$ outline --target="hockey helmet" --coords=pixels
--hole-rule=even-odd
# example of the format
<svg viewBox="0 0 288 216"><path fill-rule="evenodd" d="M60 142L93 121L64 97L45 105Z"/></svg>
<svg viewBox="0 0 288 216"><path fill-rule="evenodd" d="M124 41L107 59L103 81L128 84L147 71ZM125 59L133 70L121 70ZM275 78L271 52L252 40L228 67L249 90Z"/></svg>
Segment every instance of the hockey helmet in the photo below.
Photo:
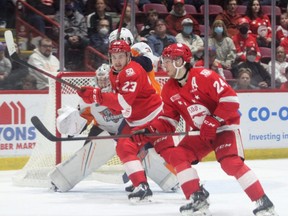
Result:
<svg viewBox="0 0 288 216"><path fill-rule="evenodd" d="M163 50L162 54L162 58L166 58L164 57L170 58L174 60L175 60L180 57L185 61L183 62L189 63L191 63L190 62L192 58L192 54L190 49L187 45L180 43L175 43L168 46Z"/></svg>
<svg viewBox="0 0 288 216"><path fill-rule="evenodd" d="M112 42L109 47L109 51L110 55L112 53L127 52L131 52L131 49L129 44L124 40L116 40Z"/></svg>
<svg viewBox="0 0 288 216"><path fill-rule="evenodd" d="M109 43L111 43L116 40L124 40L130 45L134 44L134 38L130 30L126 28L121 28L121 30L119 38L117 38L118 30L119 29L116 29L110 33L109 38Z"/></svg>

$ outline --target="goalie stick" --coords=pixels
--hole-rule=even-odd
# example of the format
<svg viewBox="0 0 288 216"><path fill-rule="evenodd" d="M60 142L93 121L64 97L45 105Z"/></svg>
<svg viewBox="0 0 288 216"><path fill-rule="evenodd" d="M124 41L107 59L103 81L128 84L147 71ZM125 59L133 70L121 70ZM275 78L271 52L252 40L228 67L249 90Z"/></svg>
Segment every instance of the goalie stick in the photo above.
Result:
<svg viewBox="0 0 288 216"><path fill-rule="evenodd" d="M30 64L25 61L20 59L16 51L13 35L11 31L10 30L6 30L4 34L6 44L10 58L17 63L32 69L59 82L68 86L76 90L81 90L81 88L70 83L62 79L57 77L46 71L40 69Z"/></svg>
<svg viewBox="0 0 288 216"><path fill-rule="evenodd" d="M54 135L48 130L37 116L33 116L31 119L32 124L33 124L38 131L45 137L49 140L54 142L61 141L75 141L84 140L103 139L111 139L128 138L132 136L129 134L110 135L108 136L98 136L78 137L57 137ZM190 132L186 132L166 133L147 133L146 136L151 137L170 136L177 136L186 135L193 136L198 135L201 133L198 131L188 131Z"/></svg>

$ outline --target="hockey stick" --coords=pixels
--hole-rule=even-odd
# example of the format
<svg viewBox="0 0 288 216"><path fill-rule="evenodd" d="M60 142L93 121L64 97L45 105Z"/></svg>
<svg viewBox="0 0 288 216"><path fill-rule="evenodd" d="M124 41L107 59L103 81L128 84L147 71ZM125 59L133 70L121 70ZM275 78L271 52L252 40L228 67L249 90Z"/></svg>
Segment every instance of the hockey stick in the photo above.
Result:
<svg viewBox="0 0 288 216"><path fill-rule="evenodd" d="M131 134L124 134L104 136L98 136L78 137L57 137L54 135L48 130L37 116L33 116L31 119L32 124L33 124L38 131L45 137L49 140L54 142L61 141L74 141L85 140L104 139L112 139L127 138L131 137ZM146 134L146 136L151 137L172 136L191 135L193 136L201 134L198 132L200 131L188 131L190 132L186 132L166 133L151 133Z"/></svg>
<svg viewBox="0 0 288 216"><path fill-rule="evenodd" d="M127 1L129 0L124 0L124 2L121 15L118 28L116 39L119 40L120 38L121 30L123 23L124 18L126 9L127 7Z"/></svg>
<svg viewBox="0 0 288 216"><path fill-rule="evenodd" d="M16 51L15 45L12 32L10 30L6 30L8 31L5 31L4 35L9 55L12 60L24 66L32 69L59 82L68 86L76 90L80 90L82 89L62 79L57 77L46 71L40 69L32 65L25 61L20 59Z"/></svg>

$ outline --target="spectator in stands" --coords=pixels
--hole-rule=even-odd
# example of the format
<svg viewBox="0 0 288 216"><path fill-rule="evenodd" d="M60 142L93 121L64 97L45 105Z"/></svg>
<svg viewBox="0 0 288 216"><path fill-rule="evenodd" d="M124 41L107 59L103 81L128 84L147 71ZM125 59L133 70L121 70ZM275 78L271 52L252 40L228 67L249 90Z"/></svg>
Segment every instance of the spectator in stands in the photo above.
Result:
<svg viewBox="0 0 288 216"><path fill-rule="evenodd" d="M91 35L96 34L97 30L98 23L101 19L105 19L109 21L109 28L111 32L113 29L113 24L111 15L109 15L106 11L106 5L105 0L95 0L94 3L94 7L95 11L94 12L87 15L87 20L88 36L90 39Z"/></svg>
<svg viewBox="0 0 288 216"><path fill-rule="evenodd" d="M200 35L200 30L198 21L196 19L195 20L191 14L187 14L184 5L184 0L174 0L174 3L173 8L170 12L169 15L166 16L165 20L167 24L167 29L170 34L174 36L175 36L182 31L182 27L181 23L183 19L188 18L190 18L193 22L193 33L199 35Z"/></svg>
<svg viewBox="0 0 288 216"><path fill-rule="evenodd" d="M64 36L68 37L71 36L75 36L75 35L80 37L84 40L88 40L87 35L87 24L84 16L79 12L75 9L72 3L66 3L65 6L64 26L64 31L66 35ZM60 22L60 12L58 11L55 16L55 20L58 22ZM57 28L58 31L55 32L58 38L59 33Z"/></svg>
<svg viewBox="0 0 288 216"><path fill-rule="evenodd" d="M238 90L245 90L258 89L257 87L251 84L252 75L252 71L248 68L242 68L244 67L240 68L239 67L238 73L237 82L233 87L233 89Z"/></svg>
<svg viewBox="0 0 288 216"><path fill-rule="evenodd" d="M16 8L15 5L16 1L14 0L1 0L0 3L0 28L15 28L15 12Z"/></svg>
<svg viewBox="0 0 288 216"><path fill-rule="evenodd" d="M87 25L85 17L78 11L74 7L74 1L65 4L64 28L65 36L65 69L72 71L80 71L84 70L84 53L85 49L89 42L87 31ZM56 13L55 20L60 23L60 13ZM59 33L55 31L57 38Z"/></svg>
<svg viewBox="0 0 288 216"><path fill-rule="evenodd" d="M281 84L287 81L286 75L285 72L286 67L288 67L288 63L286 60L286 56L284 47L280 46L278 46L276 50L275 68L275 84L277 88L280 87ZM268 65L269 66L268 69L269 72L272 76L272 61L270 61Z"/></svg>
<svg viewBox="0 0 288 216"><path fill-rule="evenodd" d="M74 9L83 15L84 15L85 9L85 2L86 4L87 0L65 0L65 4L71 4Z"/></svg>
<svg viewBox="0 0 288 216"><path fill-rule="evenodd" d="M59 71L60 65L59 61L52 53L52 48L53 48L52 44L52 40L48 38L44 38L40 40L37 48L33 50L33 53L29 56L28 63L42 70L55 74ZM48 89L49 85L48 81L48 77L32 69L28 69L30 70L30 74L34 76L37 80L37 89Z"/></svg>
<svg viewBox="0 0 288 216"><path fill-rule="evenodd" d="M234 62L236 58L236 49L233 40L229 37L228 36L226 27L223 21L221 20L215 20L212 25L211 30L211 36L208 41L210 47L211 46L212 46L216 48L216 60L221 63L222 67L225 69L230 70L232 65Z"/></svg>
<svg viewBox="0 0 288 216"><path fill-rule="evenodd" d="M181 21L182 29L181 33L178 33L175 38L177 42L185 44L189 47L193 55L198 52L204 50L204 43L200 36L194 34L193 31L193 21L189 18L186 18Z"/></svg>
<svg viewBox="0 0 288 216"><path fill-rule="evenodd" d="M284 90L288 90L288 81L286 81L286 82L281 84L280 89ZM285 72L286 79L288 80L288 67L286 67Z"/></svg>
<svg viewBox="0 0 288 216"><path fill-rule="evenodd" d="M286 58L288 58L288 39L284 39L286 40L282 40L280 43L280 46L284 47L286 55Z"/></svg>
<svg viewBox="0 0 288 216"><path fill-rule="evenodd" d="M143 26L140 32L139 33L140 36L143 37L147 37L154 32L155 24L156 21L159 17L159 13L154 9L150 9L147 13L147 19L145 19Z"/></svg>
<svg viewBox="0 0 288 216"><path fill-rule="evenodd" d="M11 71L12 66L10 61L9 59L5 57L5 51L6 47L0 41L0 89L6 89L6 80Z"/></svg>
<svg viewBox="0 0 288 216"><path fill-rule="evenodd" d="M59 10L59 0L44 0L46 1L38 0L26 0L26 2L39 11L48 17L52 19L56 18L55 17L56 12ZM37 29L44 34L52 34L52 32L46 31L45 27L49 25L45 20L44 18L37 14L31 11L27 11L27 18L29 23Z"/></svg>
<svg viewBox="0 0 288 216"><path fill-rule="evenodd" d="M87 39L84 39L77 35L73 35L71 36L65 37L65 66L66 70L73 71L84 71L85 69L84 61L85 53L85 48L88 46L89 42Z"/></svg>
<svg viewBox="0 0 288 216"><path fill-rule="evenodd" d="M137 41L141 41L141 39L138 34L138 32L136 26L132 27L131 24L131 6L129 3L126 8L123 21L122 26L123 27L128 29L135 35L133 35L136 40ZM116 29L118 29L120 23L120 19L116 26ZM133 29L134 27L135 31L133 33Z"/></svg>
<svg viewBox="0 0 288 216"><path fill-rule="evenodd" d="M37 90L37 80L33 75L27 74L22 80L22 89L25 90Z"/></svg>
<svg viewBox="0 0 288 216"><path fill-rule="evenodd" d="M221 64L216 58L216 48L212 46L210 46L208 47L209 57L209 68L213 70L217 73L224 79L226 79L224 74L222 65ZM204 59L202 56L202 58L196 61L194 65L194 67L204 67Z"/></svg>
<svg viewBox="0 0 288 216"><path fill-rule="evenodd" d="M249 68L252 72L251 80L251 84L260 88L268 88L271 84L271 77L269 73L263 66L260 62L255 62L257 55L257 51L255 46L248 46L246 51L247 55L246 61L234 66L231 71L235 79L239 76L239 69L242 68Z"/></svg>
<svg viewBox="0 0 288 216"><path fill-rule="evenodd" d="M105 19L103 19L99 21L97 29L97 33L93 34L90 38L90 45L104 55L108 56L109 40L109 35L110 31L109 26L109 21ZM106 63L106 60L103 60L101 57L97 56L96 55L94 60L95 62L95 67L98 68L102 63Z"/></svg>
<svg viewBox="0 0 288 216"><path fill-rule="evenodd" d="M279 44L280 44L282 40L288 40L288 13L286 12L284 13L282 13L280 17L280 24L277 28L276 33L276 39L278 43Z"/></svg>
<svg viewBox="0 0 288 216"><path fill-rule="evenodd" d="M238 12L237 14L237 0L226 0L224 5L224 9L223 12L216 16L215 20L222 20L224 23L227 29L228 34L226 34L230 37L232 37L237 34L238 34L239 30L238 31L237 25L238 19L242 17Z"/></svg>
<svg viewBox="0 0 288 216"><path fill-rule="evenodd" d="M0 3L0 28L6 28L7 20L8 16L7 15L6 5L7 6L9 0L1 0Z"/></svg>
<svg viewBox="0 0 288 216"><path fill-rule="evenodd" d="M251 0L247 6L246 12L245 14L247 18L249 18L250 29L252 33L257 40L258 46L269 47L270 47L271 42L272 38L271 27L270 19L267 15L263 13L261 5L259 0Z"/></svg>
<svg viewBox="0 0 288 216"><path fill-rule="evenodd" d="M256 39L249 33L249 21L247 18L243 17L238 20L238 25L239 33L233 36L235 37L232 38L236 49L236 56L235 63L246 61L246 48L249 43L250 45L251 46L255 46L255 48L257 52L257 56L255 60L256 62L260 61L261 56L259 47L258 46Z"/></svg>
<svg viewBox="0 0 288 216"><path fill-rule="evenodd" d="M155 24L155 30L154 34L148 36L147 38L147 42L149 46L150 46L152 50L154 55L158 57L161 56L162 52L165 47L169 45L177 42L174 36L167 33L167 26L165 20L161 19L158 19Z"/></svg>
<svg viewBox="0 0 288 216"><path fill-rule="evenodd" d="M29 74L29 71L27 67L14 61L12 61L12 66L11 71L7 78L6 79L5 86L6 89L17 90L22 89L22 79ZM20 54L19 51L18 46L19 45L15 44L15 48L17 53ZM21 58L21 55L18 56Z"/></svg>

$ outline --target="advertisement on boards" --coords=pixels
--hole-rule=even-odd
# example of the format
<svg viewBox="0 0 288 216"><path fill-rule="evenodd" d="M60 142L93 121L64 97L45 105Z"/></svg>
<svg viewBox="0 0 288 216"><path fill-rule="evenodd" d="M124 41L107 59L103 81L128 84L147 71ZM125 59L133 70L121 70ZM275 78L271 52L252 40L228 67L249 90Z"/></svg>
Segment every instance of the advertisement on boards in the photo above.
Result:
<svg viewBox="0 0 288 216"><path fill-rule="evenodd" d="M241 124L242 137L244 145L244 147L256 149L261 148L288 148L288 102L288 92L261 92L263 93L255 92L246 93L238 93L239 98L240 102Z"/></svg>
<svg viewBox="0 0 288 216"><path fill-rule="evenodd" d="M288 148L288 108L287 104L288 96L288 92L247 92L238 94L240 102L241 128L243 142L246 149L277 148ZM36 115L41 118L45 115L45 110L47 105L48 95L44 93L42 94L1 94L0 101L0 157L21 156L26 156L31 154L33 148L37 143L37 133L35 128L30 121L31 117ZM77 96L69 95L69 101L78 101ZM66 104L64 100L62 104Z"/></svg>
<svg viewBox="0 0 288 216"><path fill-rule="evenodd" d="M32 150L36 144L37 137L35 128L30 121L31 117L35 115L39 116L43 116L46 104L47 94L1 94L0 105L0 157L5 156L15 156L30 155Z"/></svg>

